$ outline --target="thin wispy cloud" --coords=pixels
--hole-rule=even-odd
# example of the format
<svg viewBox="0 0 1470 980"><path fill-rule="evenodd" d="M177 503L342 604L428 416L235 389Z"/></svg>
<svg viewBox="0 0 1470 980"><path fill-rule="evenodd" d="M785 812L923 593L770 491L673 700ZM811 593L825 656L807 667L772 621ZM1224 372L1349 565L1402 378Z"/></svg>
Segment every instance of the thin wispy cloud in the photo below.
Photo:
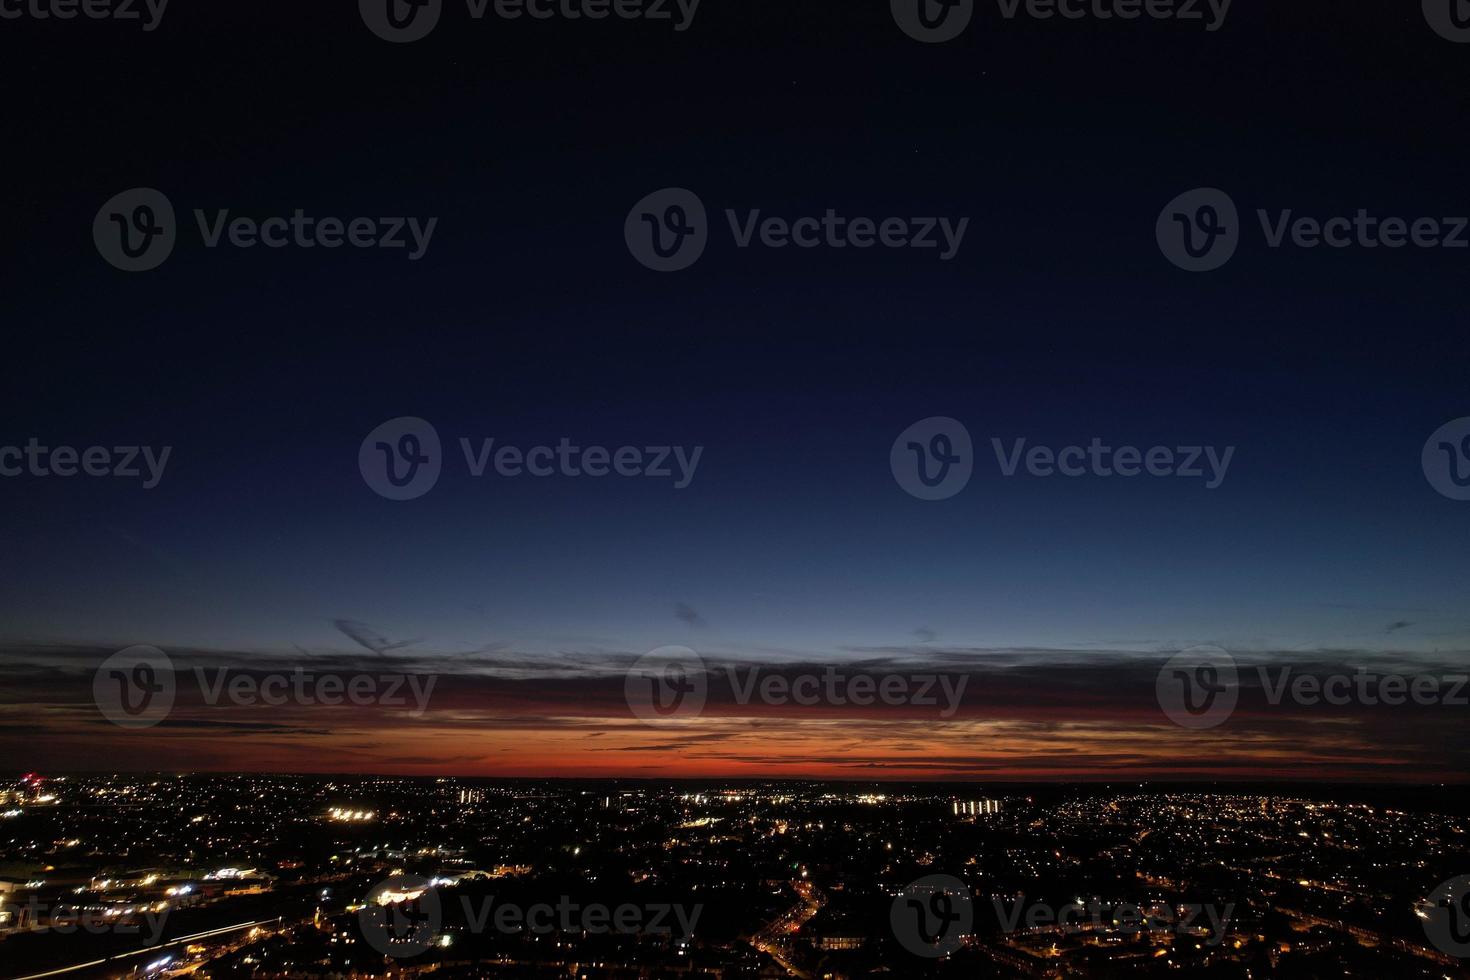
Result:
<svg viewBox="0 0 1470 980"><path fill-rule="evenodd" d="M417 639L402 641L391 641L371 626L361 622L345 619L335 619L331 622L342 634L369 651L382 655L413 646L423 641Z"/></svg>
<svg viewBox="0 0 1470 980"><path fill-rule="evenodd" d="M700 613L691 606L683 602L677 602L675 606L675 617L692 628L701 629L708 628L708 623Z"/></svg>

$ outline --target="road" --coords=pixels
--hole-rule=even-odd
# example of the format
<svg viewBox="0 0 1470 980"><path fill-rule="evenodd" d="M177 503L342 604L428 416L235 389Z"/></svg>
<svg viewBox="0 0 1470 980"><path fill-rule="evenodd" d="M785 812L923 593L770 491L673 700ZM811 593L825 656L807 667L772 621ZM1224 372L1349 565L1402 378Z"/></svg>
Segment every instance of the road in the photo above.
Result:
<svg viewBox="0 0 1470 980"><path fill-rule="evenodd" d="M792 975L807 980L811 975L791 962L788 957L788 944L804 925L812 919L826 902L825 897L815 885L807 880L798 879L791 882L791 886L798 896L799 901L752 936L750 942L760 951L770 956Z"/></svg>
<svg viewBox="0 0 1470 980"><path fill-rule="evenodd" d="M156 957L160 950L191 944L239 931L259 927L268 923L279 925L280 919L249 921L177 938L160 944L43 972L6 979L11 980L40 980L85 969L152 955Z"/></svg>

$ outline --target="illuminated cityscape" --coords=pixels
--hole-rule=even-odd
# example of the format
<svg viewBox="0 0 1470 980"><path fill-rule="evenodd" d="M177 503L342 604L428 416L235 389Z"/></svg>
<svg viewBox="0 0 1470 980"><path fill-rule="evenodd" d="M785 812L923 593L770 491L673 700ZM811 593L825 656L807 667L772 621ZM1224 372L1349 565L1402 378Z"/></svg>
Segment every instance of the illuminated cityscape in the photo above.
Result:
<svg viewBox="0 0 1470 980"><path fill-rule="evenodd" d="M1470 977L1463 962L1438 948L1422 927L1435 887L1470 867L1470 819L1445 815L1463 800L1457 790L1325 791L1302 796L1247 788L991 787L983 795L946 788L803 783L660 784L242 775L72 775L13 782L0 856L0 977L325 979L430 974L445 977L580 977L1155 976L1159 975ZM941 897L938 875L963 891L964 925L930 954L907 924L909 899Z"/></svg>

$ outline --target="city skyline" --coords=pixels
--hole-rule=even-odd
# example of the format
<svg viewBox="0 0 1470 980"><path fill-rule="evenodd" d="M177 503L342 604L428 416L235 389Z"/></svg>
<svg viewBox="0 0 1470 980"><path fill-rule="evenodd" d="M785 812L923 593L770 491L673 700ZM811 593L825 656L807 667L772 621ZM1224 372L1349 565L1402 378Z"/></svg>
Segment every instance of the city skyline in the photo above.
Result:
<svg viewBox="0 0 1470 980"><path fill-rule="evenodd" d="M1230 976L1343 974L1431 978L1465 975L1467 904L1462 791L1261 787L1016 786L974 791L920 785L746 782L657 784L432 778L93 774L80 776L32 773L0 784L0 940L8 980L287 976L299 978L432 972L516 977L584 975L591 979L760 975L1036 977L1045 980L1126 970L1139 977L1214 972Z"/></svg>

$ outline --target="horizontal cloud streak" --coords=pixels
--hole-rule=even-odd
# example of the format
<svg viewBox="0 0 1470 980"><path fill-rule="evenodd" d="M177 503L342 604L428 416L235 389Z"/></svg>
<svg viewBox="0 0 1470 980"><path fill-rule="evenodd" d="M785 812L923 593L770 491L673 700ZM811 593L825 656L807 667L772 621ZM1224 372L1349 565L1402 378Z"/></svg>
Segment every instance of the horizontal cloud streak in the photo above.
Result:
<svg viewBox="0 0 1470 980"><path fill-rule="evenodd" d="M173 713L154 729L122 730L103 720L92 700L91 673L114 647L13 645L0 653L0 748L20 764L39 769L96 769L100 763L138 768L493 775L844 776L903 779L1128 779L1225 778L1462 781L1470 767L1460 737L1468 709L1439 705L1271 705L1254 669L1290 666L1294 675L1321 678L1341 673L1465 674L1467 658L1335 650L1241 655L1241 703L1227 723L1209 731L1187 731L1170 724L1155 702L1155 678L1169 651L936 648L927 643L910 647L848 648L831 660L707 658L709 700L702 715L651 726L636 719L625 701L624 680L635 653L571 651L548 657L499 652L444 654L426 651L283 653L170 649L178 691ZM195 671L260 679L297 670L338 675L418 674L437 678L427 710L419 717L402 705L208 704ZM965 684L963 699L949 718L932 706L741 703L736 690L752 675L789 681L833 667L847 676L940 675Z"/></svg>

